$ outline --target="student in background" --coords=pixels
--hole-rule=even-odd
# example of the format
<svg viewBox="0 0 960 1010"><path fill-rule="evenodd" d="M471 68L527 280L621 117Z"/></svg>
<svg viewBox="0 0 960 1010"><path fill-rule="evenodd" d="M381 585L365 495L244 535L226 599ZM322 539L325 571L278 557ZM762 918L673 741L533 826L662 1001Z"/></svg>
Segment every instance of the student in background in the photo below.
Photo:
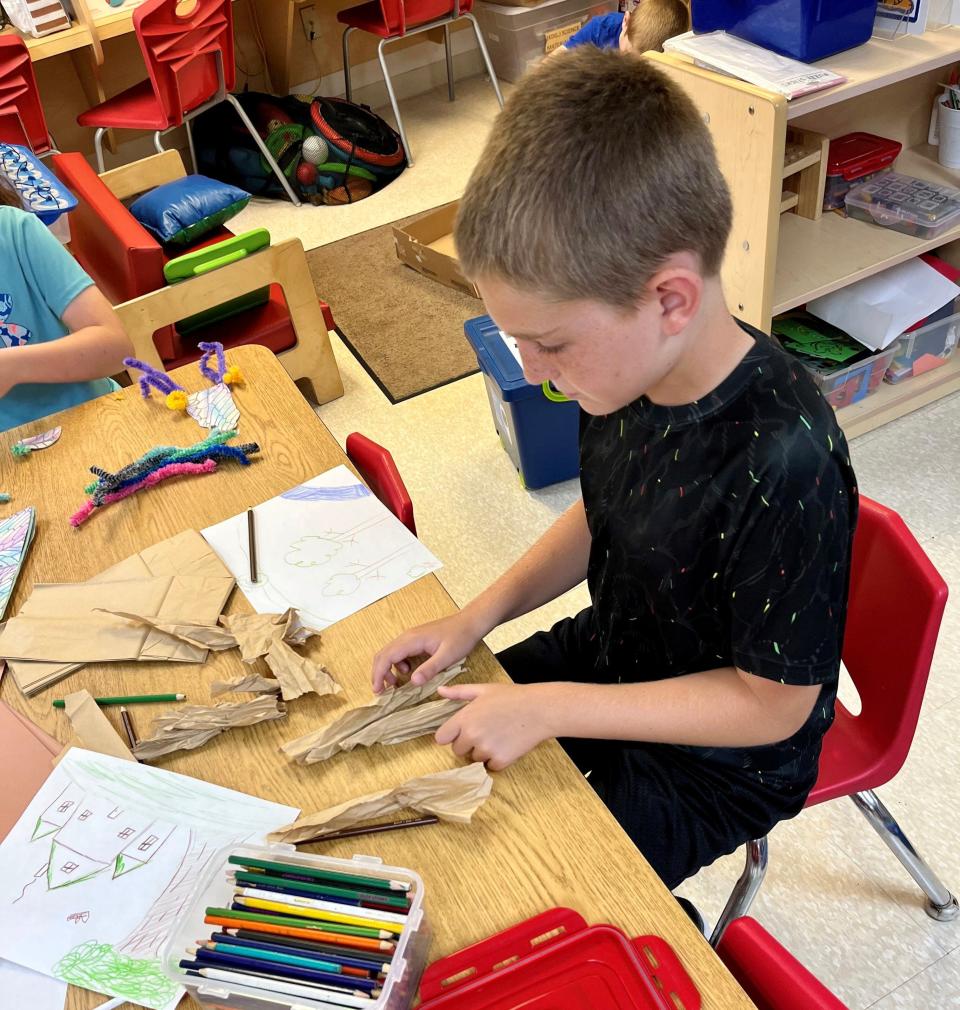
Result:
<svg viewBox="0 0 960 1010"><path fill-rule="evenodd" d="M459 258L498 327L516 339L528 383L549 382L580 405L580 498L508 571L456 614L408 631L379 651L371 669L375 692L406 674L419 684L463 658L496 627L547 603L587 579L590 607L505 650L497 657L515 683L455 684L440 688L439 696L467 702L435 735L459 756L501 770L547 739L556 737L669 888L801 810L817 775L822 738L833 720L858 496L846 444L832 410L805 371L767 336L730 316L719 273L731 227L732 205L707 128L687 95L651 62L585 46L561 59L545 61L518 84L498 118L461 201L454 234Z"/></svg>
<svg viewBox="0 0 960 1010"><path fill-rule="evenodd" d="M122 370L124 357L133 354L133 347L111 305L61 243L35 215L22 209L20 197L0 176L0 430L6 430L75 405L119 388L108 376Z"/></svg>
<svg viewBox="0 0 960 1010"><path fill-rule="evenodd" d="M642 0L632 13L622 13L614 12L593 17L561 47L553 52L560 53L588 44L601 48L618 48L622 51L641 53L648 51L661 51L664 41L690 30L690 15L686 3L681 0Z"/></svg>

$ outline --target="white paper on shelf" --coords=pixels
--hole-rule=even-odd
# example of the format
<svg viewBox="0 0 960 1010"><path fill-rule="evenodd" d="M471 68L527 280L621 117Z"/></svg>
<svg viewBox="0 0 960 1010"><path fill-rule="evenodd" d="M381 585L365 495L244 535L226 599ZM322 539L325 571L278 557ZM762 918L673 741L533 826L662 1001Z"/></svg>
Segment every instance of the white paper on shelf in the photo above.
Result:
<svg viewBox="0 0 960 1010"><path fill-rule="evenodd" d="M960 288L919 258L914 258L809 302L806 309L812 314L842 329L871 350L883 350L908 329L960 295Z"/></svg>

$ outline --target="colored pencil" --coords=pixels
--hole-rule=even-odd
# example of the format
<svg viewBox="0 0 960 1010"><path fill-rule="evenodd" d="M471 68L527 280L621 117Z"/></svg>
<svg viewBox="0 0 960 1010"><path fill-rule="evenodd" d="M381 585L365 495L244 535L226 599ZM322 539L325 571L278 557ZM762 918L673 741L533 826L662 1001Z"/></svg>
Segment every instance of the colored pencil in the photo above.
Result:
<svg viewBox="0 0 960 1010"><path fill-rule="evenodd" d="M286 964L274 963L259 957L241 956L194 948L186 951L198 961L216 967L244 969L282 977L294 981L303 981L322 984L354 991L369 992L380 987L380 982L373 980L356 978L319 970Z"/></svg>
<svg viewBox="0 0 960 1010"><path fill-rule="evenodd" d="M294 864L230 855L228 859L229 864L275 872L281 875L291 874L309 879L322 880L336 883L356 885L377 890L408 891L412 885L407 882L363 875L338 872Z"/></svg>
<svg viewBox="0 0 960 1010"><path fill-rule="evenodd" d="M290 925L302 928L314 927L334 934L372 939L394 939L393 935L387 927L371 927L320 920L315 916L301 914L301 910L293 908L281 910L277 909L267 911L238 900L231 903L229 911L246 919L256 918L282 925Z"/></svg>
<svg viewBox="0 0 960 1010"><path fill-rule="evenodd" d="M385 822L321 834L298 840L295 844L299 845L350 838L365 835L434 824L439 823L439 817L432 815L426 817L402 819L390 822Z"/></svg>
<svg viewBox="0 0 960 1010"><path fill-rule="evenodd" d="M252 909L263 913L285 915L314 920L321 920L325 929L330 924L353 927L358 930L373 931L371 935L380 935L384 938L389 938L390 934L400 934L403 928L403 921L394 922L358 916L332 911L306 904L313 899L298 898L287 901L275 901L263 898L241 895L235 896L234 904L244 909ZM369 935L362 931L359 935Z"/></svg>
<svg viewBox="0 0 960 1010"><path fill-rule="evenodd" d="M282 920L271 917L250 915L242 916L228 910L208 909L204 920L206 924L237 928L243 928L259 932L323 941L360 950L393 952L395 944L388 941L335 933L323 930L320 925L296 926L291 924L291 920Z"/></svg>
<svg viewBox="0 0 960 1010"><path fill-rule="evenodd" d="M122 723L129 742L130 749L133 750L137 745L137 739L130 716L125 706L121 705L119 710Z"/></svg>
<svg viewBox="0 0 960 1010"><path fill-rule="evenodd" d="M332 884L317 884L301 879L273 875L260 872L230 871L227 879L233 879L238 885L262 888L271 887L283 888L287 887L306 896L315 895L325 900L342 900L359 901L362 906L364 902L380 905L394 907L401 911L409 911L410 903L406 896L384 892L377 894L349 888L342 888Z"/></svg>
<svg viewBox="0 0 960 1010"><path fill-rule="evenodd" d="M373 909L405 915L409 908L407 904L400 906L388 905L373 901L361 902L352 898L330 895L323 892L309 892L302 890L303 885L299 882L293 881L284 882L286 886L264 883L246 884L247 887L252 887L271 896L284 895L291 895L328 901L358 910L357 914L364 914L361 909ZM236 887L237 881L232 877L228 877L228 882ZM283 899L274 897L276 901Z"/></svg>
<svg viewBox="0 0 960 1010"><path fill-rule="evenodd" d="M248 931L227 930L213 933L207 942L236 945L248 948L267 950L292 956L309 958L339 965L345 974L361 973L361 977L385 974L389 967L389 962L383 954L376 960L351 956L342 948L336 948L331 945L312 944L308 941L272 936L265 934L237 935Z"/></svg>
<svg viewBox="0 0 960 1010"><path fill-rule="evenodd" d="M233 970L226 970L203 966L198 962L181 960L179 964L190 975L227 982L275 994L299 996L347 1007L368 1008L376 998L359 991L355 994L324 987L300 983L294 983L270 976L264 976Z"/></svg>
<svg viewBox="0 0 960 1010"><path fill-rule="evenodd" d="M212 940L197 940L195 948L188 948L188 953L193 954L200 950L229 955L258 958L267 961L272 961L334 974L342 974L342 965L316 957L302 956L286 952L280 952L254 947L216 941Z"/></svg>
<svg viewBox="0 0 960 1010"><path fill-rule="evenodd" d="M127 696L111 696L94 698L95 703L100 706L107 706L152 703L177 702L186 700L186 695L181 693L174 694L137 695ZM52 706L61 709L65 707L65 702L62 698L53 701Z"/></svg>
<svg viewBox="0 0 960 1010"><path fill-rule="evenodd" d="M330 913L321 917L330 921L367 927L388 929L394 925L403 926L407 918L405 914L375 910L363 910L310 896L305 897L285 892L262 891L257 888L245 887L235 889L235 898L240 898L247 902L251 899L260 900L270 904L278 904L299 909Z"/></svg>
<svg viewBox="0 0 960 1010"><path fill-rule="evenodd" d="M306 939L271 933L257 932L243 928L226 927L219 933L213 934L214 938L222 936L228 942L257 943L312 952L357 967L363 967L380 972L387 970L392 959L392 953L381 951L368 951L331 943L324 943Z"/></svg>

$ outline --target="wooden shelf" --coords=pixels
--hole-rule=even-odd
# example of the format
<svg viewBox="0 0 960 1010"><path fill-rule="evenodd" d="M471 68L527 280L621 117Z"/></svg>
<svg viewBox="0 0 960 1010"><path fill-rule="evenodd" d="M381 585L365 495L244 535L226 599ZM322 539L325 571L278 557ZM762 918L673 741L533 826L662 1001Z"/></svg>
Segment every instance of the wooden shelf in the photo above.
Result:
<svg viewBox="0 0 960 1010"><path fill-rule="evenodd" d="M877 391L860 402L837 411L837 418L848 439L854 438L954 392L960 390L960 354L954 353L947 363L932 371L896 384L882 383Z"/></svg>
<svg viewBox="0 0 960 1010"><path fill-rule="evenodd" d="M780 213L783 214L796 206L799 200L799 194L795 192L783 191L781 196L780 209Z"/></svg>
<svg viewBox="0 0 960 1010"><path fill-rule="evenodd" d="M793 119L940 67L956 63L960 54L960 25L910 36L903 36L895 40L872 39L862 46L841 53L816 65L844 75L848 80L843 84L790 101L787 108L788 119Z"/></svg>
<svg viewBox="0 0 960 1010"><path fill-rule="evenodd" d="M933 239L920 239L883 227L825 212L819 220L814 221L791 214L781 217L773 309L774 314L794 308L813 298L823 295L959 238L960 225ZM940 166L936 159L936 149L926 145L903 152L894 166L896 171L955 186L960 186L960 173Z"/></svg>

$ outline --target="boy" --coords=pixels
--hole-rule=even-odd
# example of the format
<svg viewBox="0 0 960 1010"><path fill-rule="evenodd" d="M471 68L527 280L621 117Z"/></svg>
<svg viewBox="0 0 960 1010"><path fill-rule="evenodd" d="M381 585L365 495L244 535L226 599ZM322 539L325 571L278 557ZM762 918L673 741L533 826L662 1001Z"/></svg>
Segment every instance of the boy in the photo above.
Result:
<svg viewBox="0 0 960 1010"><path fill-rule="evenodd" d="M681 0L641 0L640 4L631 12L622 13L616 12L594 16L561 46L554 53L567 52L580 46L588 44L601 48L617 48L625 52L641 53L654 50L661 51L665 41L690 30L690 15L686 3Z"/></svg>
<svg viewBox="0 0 960 1010"><path fill-rule="evenodd" d="M408 631L377 653L371 674L376 692L410 670L412 657L429 656L411 677L422 682L466 655L494 627L542 605L587 578L592 606L498 656L515 684L451 685L439 694L469 702L435 734L458 755L501 770L547 738L557 737L669 888L800 810L816 776L821 740L833 717L857 494L844 439L830 408L803 371L764 335L731 318L718 274L731 225L731 203L705 126L689 99L648 61L587 47L538 68L518 85L500 116L462 199L454 235L463 269L476 283L494 321L517 340L528 382L548 381L581 405L581 497L513 567L455 616Z"/></svg>

